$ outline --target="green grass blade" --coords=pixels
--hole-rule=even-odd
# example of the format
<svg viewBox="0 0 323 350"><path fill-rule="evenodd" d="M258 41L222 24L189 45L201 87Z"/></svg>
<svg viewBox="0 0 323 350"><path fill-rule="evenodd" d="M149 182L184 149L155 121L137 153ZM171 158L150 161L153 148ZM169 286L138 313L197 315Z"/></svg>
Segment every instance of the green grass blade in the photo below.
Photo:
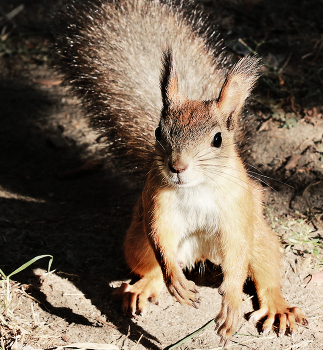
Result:
<svg viewBox="0 0 323 350"><path fill-rule="evenodd" d="M214 319L213 319L209 321L206 324L200 328L187 336L174 344L166 348L165 350L171 350L177 347L193 337L199 333L211 324L214 323Z"/></svg>
<svg viewBox="0 0 323 350"><path fill-rule="evenodd" d="M50 273L51 270L50 270L53 260L53 256L49 255L47 256L51 257L48 264L48 268L47 273Z"/></svg>
<svg viewBox="0 0 323 350"><path fill-rule="evenodd" d="M7 279L13 275L18 273L25 269L36 261L42 258L46 257L50 257L50 259L48 267L48 272L50 272L50 270L51 264L53 260L53 256L51 255L41 255L32 259L26 263L21 266L17 269L7 276Z"/></svg>
<svg viewBox="0 0 323 350"><path fill-rule="evenodd" d="M7 277L1 269L0 270L0 274L4 277L2 278L7 279Z"/></svg>

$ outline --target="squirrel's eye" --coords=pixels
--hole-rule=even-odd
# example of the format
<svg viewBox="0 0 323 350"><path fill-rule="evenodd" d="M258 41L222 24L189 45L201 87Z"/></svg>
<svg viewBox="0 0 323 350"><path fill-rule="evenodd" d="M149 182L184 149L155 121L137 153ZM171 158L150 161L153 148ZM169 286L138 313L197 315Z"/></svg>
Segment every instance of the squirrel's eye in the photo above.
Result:
<svg viewBox="0 0 323 350"><path fill-rule="evenodd" d="M159 125L155 130L155 137L157 141L158 139L158 142L161 138L161 129Z"/></svg>
<svg viewBox="0 0 323 350"><path fill-rule="evenodd" d="M221 132L217 132L219 133L216 133L212 142L212 146L217 148L221 147L222 141L222 139Z"/></svg>

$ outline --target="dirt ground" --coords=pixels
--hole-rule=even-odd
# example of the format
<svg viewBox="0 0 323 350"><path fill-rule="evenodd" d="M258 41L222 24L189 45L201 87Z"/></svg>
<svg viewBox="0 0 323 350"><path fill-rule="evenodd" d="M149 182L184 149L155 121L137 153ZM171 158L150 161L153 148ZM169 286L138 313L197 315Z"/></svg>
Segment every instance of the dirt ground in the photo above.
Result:
<svg viewBox="0 0 323 350"><path fill-rule="evenodd" d="M52 273L45 275L49 258L40 260L12 277L13 302L9 309L0 314L1 349L61 349L75 343L93 343L106 345L74 345L74 348L106 349L110 343L120 349L164 349L201 327L220 311L221 298L217 290L221 282L221 271L209 264L203 277L197 269L188 276L197 283L201 301L199 309L181 306L164 289L159 306L151 304L145 319L129 319L120 311L120 303L112 298L113 290L131 276L123 258L122 243L141 185L133 174L122 175L111 163L97 134L89 128L78 102L61 84L61 77L54 71L51 47L55 39L49 30L54 10L65 6L68 1L58 0L13 0L0 3L0 238L1 249L0 268L7 275L34 257L45 254L53 255ZM264 59L264 71L249 107L254 119L254 130L248 157L249 176L258 176L264 183L266 217L282 242L282 290L289 304L301 307L308 317L309 326L299 326L299 332L292 338L288 333L280 338L275 331L266 336L261 335L261 326L246 321L256 305L253 286L247 282L243 302L245 319L226 347L236 349L323 349L323 280L318 273L323 267L323 93L323 41L322 2L318 0L269 2L246 0L242 2L218 1L200 1L219 22L219 28L230 50L236 58L250 52L258 52ZM219 349L219 338L211 325L181 345L181 349Z"/></svg>

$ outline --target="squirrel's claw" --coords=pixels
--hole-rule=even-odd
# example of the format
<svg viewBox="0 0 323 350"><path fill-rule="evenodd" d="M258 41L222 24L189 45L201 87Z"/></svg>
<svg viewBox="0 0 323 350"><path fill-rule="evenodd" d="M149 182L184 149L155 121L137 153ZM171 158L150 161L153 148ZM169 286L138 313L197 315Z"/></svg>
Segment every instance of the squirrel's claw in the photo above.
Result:
<svg viewBox="0 0 323 350"><path fill-rule="evenodd" d="M195 308L198 309L199 307L200 302L197 298L195 301L193 301L191 305Z"/></svg>
<svg viewBox="0 0 323 350"><path fill-rule="evenodd" d="M236 330L241 319L241 307L240 303L234 303L232 297L230 301L227 297L223 302L220 312L215 319L216 330L218 335L221 337L221 342L225 341L224 347L226 345L226 341L231 338L232 333Z"/></svg>
<svg viewBox="0 0 323 350"><path fill-rule="evenodd" d="M187 304L197 308L199 301L196 294L198 293L194 282L186 279L182 273L178 273L177 275L173 275L169 280L167 284L168 289L171 294L182 304Z"/></svg>
<svg viewBox="0 0 323 350"><path fill-rule="evenodd" d="M124 283L113 293L117 296L122 297L122 309L125 314L130 317L134 317L137 315L144 316L146 312L147 308L147 300L153 302L158 305L158 300L159 292L162 286L163 282L162 278L154 278L144 277L132 285Z"/></svg>
<svg viewBox="0 0 323 350"><path fill-rule="evenodd" d="M267 317L263 325L263 334L266 335L270 332L273 326L275 319L279 319L279 336L283 336L286 332L286 325L289 324L289 333L293 336L297 331L297 323L301 324L306 326L308 323L305 316L299 308L295 307L290 307L282 300L274 300L276 301L267 305L252 313L249 319L249 322L258 322L261 318Z"/></svg>

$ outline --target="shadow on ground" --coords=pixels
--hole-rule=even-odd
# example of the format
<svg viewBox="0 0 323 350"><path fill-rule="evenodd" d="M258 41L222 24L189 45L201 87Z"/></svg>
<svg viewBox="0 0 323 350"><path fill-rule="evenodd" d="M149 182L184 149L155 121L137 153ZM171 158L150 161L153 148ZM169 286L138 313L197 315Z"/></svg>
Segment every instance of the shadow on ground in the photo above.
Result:
<svg viewBox="0 0 323 350"><path fill-rule="evenodd" d="M82 127L83 115L62 102L67 92L58 86L46 86L36 83L35 72L40 71L40 77L48 68L44 62L39 63L39 51L35 54L27 48L31 45L47 46L52 39L48 33L49 22L44 18L49 2L45 1L37 4L27 0L22 16L15 19L16 25L24 22L24 31L20 31L8 46L11 52L0 58L4 68L0 84L0 242L2 250L1 269L8 274L35 256L49 254L54 256L53 268L62 276L72 281L110 321L126 336L130 324L133 330L129 338L136 342L139 334L145 334L141 343L147 348L158 349L158 339L146 332L143 328L122 315L119 303L112 300L112 291L110 282L131 277L123 258L122 245L123 237L131 219L132 208L139 193L138 186L134 186L135 180L130 173L126 178L113 171L108 159L102 169L76 178L62 180L56 175L60 172L77 168L89 158L95 158L99 152L88 153L87 148L96 144L84 136L89 130ZM227 23L221 23L224 29L236 26L235 38L250 36L254 25L259 39L265 29L259 21L265 17L268 27L270 20L277 24L276 17L280 17L276 10L271 13L265 5L260 5L253 13L241 12L241 6L219 9L225 13L230 10L236 16L230 15ZM47 301L47 297L39 288L39 279L28 269L13 277L20 282L33 284L30 293L42 302L41 308L64 319L69 323L97 326L96 323L66 307L53 306ZM292 51L291 64L284 77L285 81L292 76L292 71L306 52L299 52L304 49L292 44L290 52L284 40L275 44L274 35L281 35L282 31L277 28L268 34L274 36L261 48L270 52L273 47L279 47L279 52L275 52L273 58L280 58L282 54L280 69ZM302 192L309 182L319 178L319 173L312 173L310 181L306 172L295 174L286 173L284 167L286 161L272 171L269 165L262 168L265 176L273 176L292 185L298 193ZM276 90L278 75L273 74L260 83L260 94L288 101L289 93L296 95L304 90L299 88L300 80L293 85L285 84L283 93ZM218 287L221 282L220 272L207 265L206 278L201 278L198 268L189 275L198 285ZM302 70L308 70L310 76L315 73L315 60L322 54L318 51L306 68L302 59ZM36 31L44 26L45 37L28 37L28 30ZM19 67L20 52L11 47L21 45L24 49L22 64L28 67ZM65 137L66 132L71 132L79 127L79 139ZM314 81L312 95L307 98L317 96L318 76L313 76ZM316 39L315 31L306 33L308 43ZM8 8L1 5L0 10L6 13L16 5L14 0ZM53 136L66 141L63 147L53 141ZM46 268L47 262L40 260L34 266ZM235 54L241 54L242 47L231 46ZM70 122L73 118L81 123L81 127ZM289 27L290 35L301 35ZM297 14L300 10L292 5L293 13ZM46 72L46 79L50 79L51 72ZM56 1L61 7L66 1ZM260 107L268 112L268 105ZM36 14L34 24L31 14ZM289 26L295 25L290 19ZM284 21L281 28L286 29ZM297 118L303 117L301 112Z"/></svg>

